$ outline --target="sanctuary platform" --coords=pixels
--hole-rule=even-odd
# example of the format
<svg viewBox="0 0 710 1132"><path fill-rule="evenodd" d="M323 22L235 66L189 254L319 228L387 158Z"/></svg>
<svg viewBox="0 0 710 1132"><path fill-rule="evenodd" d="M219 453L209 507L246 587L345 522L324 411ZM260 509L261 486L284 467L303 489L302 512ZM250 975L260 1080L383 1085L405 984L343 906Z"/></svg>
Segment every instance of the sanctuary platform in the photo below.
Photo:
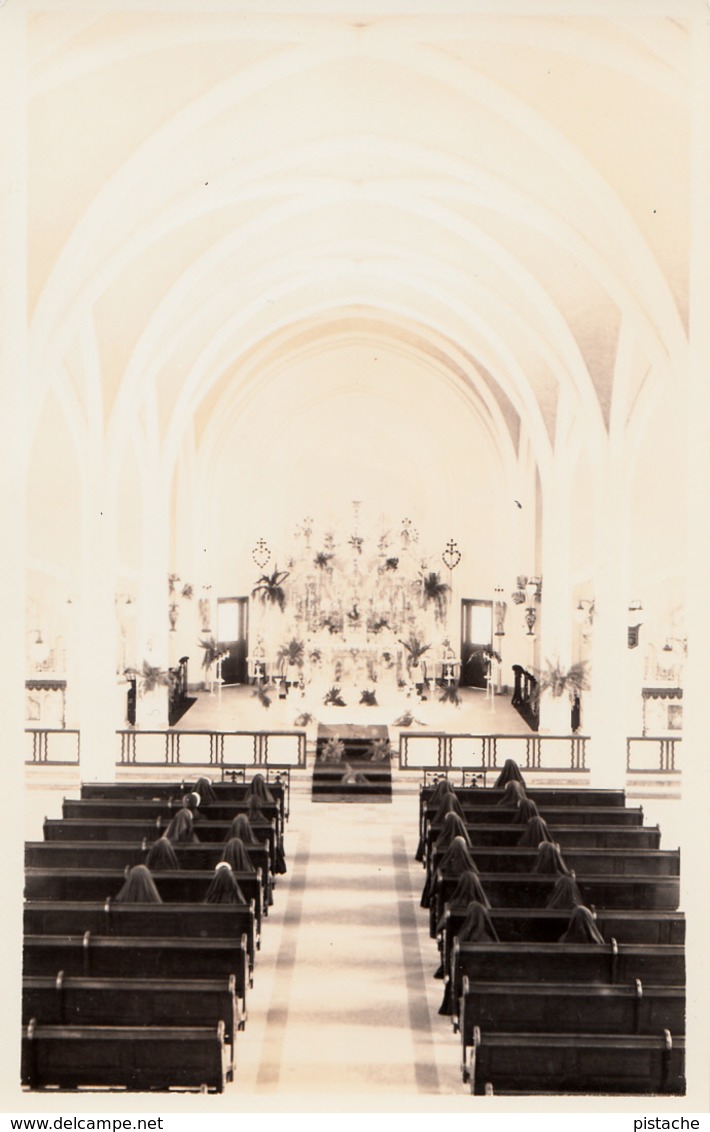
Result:
<svg viewBox="0 0 710 1132"><path fill-rule="evenodd" d="M312 782L312 801L317 802L392 802L392 777L388 728L378 724L366 725L344 723L335 725L319 724L316 741L316 750Z"/></svg>

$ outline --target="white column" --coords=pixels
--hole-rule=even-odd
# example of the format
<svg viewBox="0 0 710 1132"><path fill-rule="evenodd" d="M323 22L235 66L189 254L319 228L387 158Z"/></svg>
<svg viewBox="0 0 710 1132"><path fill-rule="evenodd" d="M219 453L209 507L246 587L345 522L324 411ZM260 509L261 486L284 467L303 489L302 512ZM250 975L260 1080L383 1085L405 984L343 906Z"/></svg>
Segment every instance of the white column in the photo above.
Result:
<svg viewBox="0 0 710 1132"><path fill-rule="evenodd" d="M25 778L25 652L26 524L25 520L27 448L26 413L28 390L26 305L27 301L26 138L26 6L12 3L0 12L0 249L0 405L2 413L3 442L0 446L0 521L2 533L2 584L0 588L0 623L3 632L0 653L0 715L2 719L5 832L3 839L3 921L0 933L4 971L3 1012L13 1028L21 1015L22 925L22 890L24 843L23 803ZM2 1058L0 1086L5 1097L20 1097L15 1056Z"/></svg>
<svg viewBox="0 0 710 1132"><path fill-rule="evenodd" d="M539 609L540 666L543 670L547 662L560 664L563 669L569 668L572 662L572 619L570 573L570 486L569 463L558 459L547 479L543 495L541 572L543 585L541 605ZM540 730L555 734L570 733L571 703L567 694L556 698L547 693L540 698Z"/></svg>
<svg viewBox="0 0 710 1132"><path fill-rule="evenodd" d="M689 1102L707 1100L707 1018L710 1011L710 982L707 977L707 942L705 914L707 862L710 858L710 823L707 819L707 804L710 797L710 761L707 748L708 722L707 659L710 636L710 605L707 585L710 574L710 535L708 529L708 501L710 489L710 320L707 315L710 308L710 141L710 11L700 11L694 30L692 189L690 343L688 383L687 464L687 519L686 596L688 651L684 685L683 740L682 744L684 835L682 844L681 907L688 912L686 951L688 972L687 1047L686 1067Z"/></svg>
<svg viewBox="0 0 710 1132"><path fill-rule="evenodd" d="M169 502L161 490L159 478L149 474L144 481L143 508L142 566L138 599L138 612L136 658L139 672L144 662L167 673L169 662L168 576L170 572L169 545ZM161 729L168 726L168 688L161 685L151 692L141 692L141 681L139 677L136 720L138 727L146 729Z"/></svg>
<svg viewBox="0 0 710 1132"><path fill-rule="evenodd" d="M2 12L2 33L0 37L0 128L3 141L0 151L0 376L2 404L3 442L0 446L0 493L3 539L3 583L0 589L0 603L3 645L0 651L0 686L3 696L3 734L6 753L12 752L12 759L6 758L3 768L16 782L23 780L25 694L24 689L25 628L24 624L26 535L25 512L27 455L26 402L28 388L26 303L27 285L26 148L26 28L22 5L11 5Z"/></svg>
<svg viewBox="0 0 710 1132"><path fill-rule="evenodd" d="M116 775L116 761L120 752L116 729L124 722L118 711L116 665L118 627L115 610L115 560L114 545L115 517L107 502L101 470L96 461L90 481L84 488L81 575L77 626L80 729L81 774L83 781L113 781Z"/></svg>
<svg viewBox="0 0 710 1132"><path fill-rule="evenodd" d="M596 509L596 555L594 577L595 608L592 643L591 689L586 694L585 730L590 736L588 760L592 783L601 787L623 788L626 776L626 707L625 700L627 653L627 615L629 596L627 590L627 505L621 461L609 451L602 466L598 470Z"/></svg>

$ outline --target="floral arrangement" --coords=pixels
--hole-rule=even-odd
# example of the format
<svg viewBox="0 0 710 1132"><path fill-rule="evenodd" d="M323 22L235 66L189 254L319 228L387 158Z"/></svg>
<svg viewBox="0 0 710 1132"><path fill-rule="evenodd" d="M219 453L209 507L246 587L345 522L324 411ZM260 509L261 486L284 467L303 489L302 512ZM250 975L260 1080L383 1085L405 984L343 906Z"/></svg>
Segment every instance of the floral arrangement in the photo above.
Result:
<svg viewBox="0 0 710 1132"><path fill-rule="evenodd" d="M369 748L369 759L375 762L384 762L390 759L392 754L392 748L389 739L380 738L372 741Z"/></svg>
<svg viewBox="0 0 710 1132"><path fill-rule="evenodd" d="M389 627L389 622L387 618L383 616L371 616L367 622L367 630L369 633L376 634L380 632L381 630Z"/></svg>
<svg viewBox="0 0 710 1132"><path fill-rule="evenodd" d="M335 635L342 632L343 628L342 618L332 614L323 617L321 620L321 628L327 628L331 635Z"/></svg>
<svg viewBox="0 0 710 1132"><path fill-rule="evenodd" d="M371 706L377 706L377 700L375 691L372 689L364 689L361 693L361 697L359 703Z"/></svg>
<svg viewBox="0 0 710 1132"><path fill-rule="evenodd" d="M313 722L315 718L312 713L304 712L297 716L294 722L294 727L304 727Z"/></svg>
<svg viewBox="0 0 710 1132"><path fill-rule="evenodd" d="M566 669L562 667L559 661L552 662L547 659L546 666L538 676L538 692L541 694L549 690L553 697L561 697L566 690L572 696L588 689L587 668L587 662L583 661L575 663Z"/></svg>
<svg viewBox="0 0 710 1132"><path fill-rule="evenodd" d="M394 721L393 726L405 728L410 726L414 723L420 726L427 726L420 721L416 720L411 711L406 711L404 714Z"/></svg>
<svg viewBox="0 0 710 1132"><path fill-rule="evenodd" d="M344 751L344 743L338 738L334 736L327 740L321 749L320 758L321 762L336 763L341 761Z"/></svg>
<svg viewBox="0 0 710 1132"><path fill-rule="evenodd" d="M169 686L171 682L170 674L166 671L157 666L151 665L148 661L144 660L141 670L130 668L125 671L132 677L138 679L140 693L145 694L150 692L161 686Z"/></svg>
<svg viewBox="0 0 710 1132"><path fill-rule="evenodd" d="M334 685L329 689L324 698L324 704L334 706L346 706L345 701L342 699L340 686Z"/></svg>

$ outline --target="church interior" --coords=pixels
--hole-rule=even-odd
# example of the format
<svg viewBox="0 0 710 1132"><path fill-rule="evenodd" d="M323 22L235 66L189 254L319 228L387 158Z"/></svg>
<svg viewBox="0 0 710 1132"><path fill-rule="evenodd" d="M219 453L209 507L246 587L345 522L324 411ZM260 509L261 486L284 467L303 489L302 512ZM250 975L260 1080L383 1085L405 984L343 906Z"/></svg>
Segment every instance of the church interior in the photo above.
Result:
<svg viewBox="0 0 710 1132"><path fill-rule="evenodd" d="M17 963L8 988L14 1055L2 1069L13 1108L112 1089L114 1097L156 1090L165 1107L210 1101L243 1112L288 1096L297 1109L317 1095L336 1107L388 1103L476 1112L512 1096L590 1095L613 1108L619 1097L663 1095L664 1107L707 1105L702 910L708 798L705 648L710 635L708 508L710 477L710 20L703 0L488 2L244 0L12 0L0 9L2 341L4 575L0 661L8 795L23 799L7 853L18 883L6 944ZM450 792L478 884L479 935L467 940L442 858L449 846L439 801ZM144 975L157 1001L181 980L237 981L236 997L209 1024L151 1012ZM121 887L155 841L167 842L177 810L195 827L144 910ZM141 990L143 1015L69 1005L87 978ZM258 882L216 853L263 783L265 803L250 810ZM196 882L227 872L247 890L233 908L209 909ZM562 914L546 903L561 875L579 892ZM590 908L591 936L562 938L575 907ZM537 841L516 841L528 800L544 830ZM502 988L511 986L526 1032L510 1016ZM547 876L543 845L563 857ZM111 1045L112 1071L95 1050Z"/></svg>

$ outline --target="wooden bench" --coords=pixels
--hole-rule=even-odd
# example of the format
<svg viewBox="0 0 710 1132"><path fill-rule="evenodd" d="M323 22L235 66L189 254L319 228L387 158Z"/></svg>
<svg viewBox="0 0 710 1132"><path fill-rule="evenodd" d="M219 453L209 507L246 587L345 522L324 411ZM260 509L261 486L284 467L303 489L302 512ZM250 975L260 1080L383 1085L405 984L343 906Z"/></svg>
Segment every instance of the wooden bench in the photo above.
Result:
<svg viewBox="0 0 710 1132"><path fill-rule="evenodd" d="M146 839L149 843L161 836L169 826L169 820L159 818L155 820L147 819L55 819L45 818L43 826L44 841L141 841ZM217 822L206 821L195 824L199 843L212 844L217 843L224 844L231 826L231 822ZM277 833L273 823L250 822L256 845L262 844L268 847L272 873L277 843ZM244 843L249 853L252 848L252 843Z"/></svg>
<svg viewBox="0 0 710 1132"><path fill-rule="evenodd" d="M550 833L563 851L572 848L629 849L660 849L661 834L659 826L627 826L618 825L567 825L550 827ZM500 823L470 824L466 828L474 849L481 847L516 847L526 827L522 824ZM429 824L426 834L426 848L425 859L428 859L432 846L444 828L442 824Z"/></svg>
<svg viewBox="0 0 710 1132"><path fill-rule="evenodd" d="M615 939L620 943L673 944L682 946L685 941L685 915L678 911L648 911L601 909L596 912L596 924L605 940ZM557 942L568 927L571 910L551 909L497 908L489 911L490 919L501 943L514 942ZM439 934L439 949L444 970L448 971L453 942L466 916L465 908L447 905L444 914L444 925Z"/></svg>
<svg viewBox="0 0 710 1132"><path fill-rule="evenodd" d="M85 901L26 900L23 909L24 932L31 935L82 935L88 931L93 936L153 936L203 938L246 939L250 980L252 984L255 951L260 945L253 904L245 905L211 904L203 905L173 903L159 905Z"/></svg>
<svg viewBox="0 0 710 1132"><path fill-rule="evenodd" d="M680 945L621 944L613 940L603 944L540 943L462 943L454 939L451 956L451 994L454 1028L458 1029L458 1004L463 988L463 980L467 975L472 990L483 982L510 983L522 982L543 984L563 982L613 984L639 979L648 984L685 986L685 966L684 947Z"/></svg>
<svg viewBox="0 0 710 1132"><path fill-rule="evenodd" d="M685 1040L667 1032L657 1035L494 1033L481 1031L475 1027L468 1071L471 1093L478 1095L578 1094L582 1093L650 1095L662 1094L683 1095L685 1091L684 1067Z"/></svg>
<svg viewBox="0 0 710 1132"><path fill-rule="evenodd" d="M604 825L643 826L643 807L620 807L546 806L539 808L539 813L551 829L561 825ZM512 807L503 807L496 809L489 806L479 806L463 803L461 807L466 825L488 825L493 824L516 825L522 835L524 824L515 820L518 811ZM437 814L436 810L426 810L423 826L424 832Z"/></svg>
<svg viewBox="0 0 710 1132"><path fill-rule="evenodd" d="M44 1025L33 1020L22 1030L22 1085L34 1090L50 1087L75 1090L81 1087L120 1087L133 1091L180 1089L223 1092L228 1069L228 1057L222 1022L213 1027L113 1026L76 1026Z"/></svg>
<svg viewBox="0 0 710 1132"><path fill-rule="evenodd" d="M91 867L102 869L122 869L144 863L151 846L146 840L140 843L122 842L71 842L25 842L25 866L29 868L58 868L70 870L85 867L90 861ZM257 917L267 916L272 897L268 847L263 845L249 847L249 855L257 870L255 874L239 874L252 879L239 884L246 898L255 900ZM189 871L214 869L221 857L224 846L219 843L201 843L197 844L178 844L173 846L181 869Z"/></svg>
<svg viewBox="0 0 710 1132"><path fill-rule="evenodd" d="M186 794L194 789L196 778L170 782L161 781L147 782L133 781L97 783L99 782L82 783L80 789L80 798L89 800L94 799L152 799L164 801L170 800L178 806ZM242 803L250 785L247 781L236 782L222 781L212 781L212 790L220 803ZM279 808L280 829L282 833L288 815L286 803L289 782L267 780L267 786Z"/></svg>
<svg viewBox="0 0 710 1132"><path fill-rule="evenodd" d="M626 875L656 877L678 877L680 873L680 850L640 849L616 849L578 848L570 847L563 852L564 863L568 868L586 876L605 876ZM479 871L489 873L532 873L537 856L537 847L510 847L478 847L473 855ZM436 870L443 854L434 849L431 855L431 867Z"/></svg>
<svg viewBox="0 0 710 1132"><path fill-rule="evenodd" d="M685 940L685 918L683 913L675 912L601 909L597 913L596 924L605 940L616 939L618 943L683 945ZM489 915L500 942L557 943L568 926L570 911L557 909L511 909L491 909ZM444 915L444 927L438 934L438 946L444 977L449 975L453 942L466 916L465 908L447 906Z"/></svg>
<svg viewBox="0 0 710 1132"><path fill-rule="evenodd" d="M125 880L125 869L26 867L24 871L25 879L25 897L29 899L82 901L87 900L104 901L108 898L115 899ZM202 905L208 889L214 877L214 870L181 869L151 872L162 901ZM255 902L261 898L261 888L256 874L251 872L237 872L233 874L240 885L244 882Z"/></svg>
<svg viewBox="0 0 710 1132"><path fill-rule="evenodd" d="M602 909L646 909L650 911L674 911L678 909L680 896L680 881L678 877L576 876L576 883L584 905ZM553 892L556 876L549 874L480 873L481 884L493 908L543 908ZM457 886L458 877L446 875L437 869L430 901L430 936L435 939L437 926L444 914L445 908Z"/></svg>
<svg viewBox="0 0 710 1132"><path fill-rule="evenodd" d="M214 1027L221 1021L224 1025L224 1038L230 1050L230 1080L233 1076L236 1052L236 1032L243 1024L240 1018L234 975L220 979L199 979L176 982L167 979L111 978L102 979L67 976L61 971L54 975L24 977L22 984L22 1022L26 1026L33 1017L40 1025L67 1025L150 1026L173 1027L187 1026Z"/></svg>
<svg viewBox="0 0 710 1132"><path fill-rule="evenodd" d="M97 936L87 931L83 936L25 934L23 942L23 978L39 975L54 976L61 970L65 975L89 978L142 978L175 980L178 987L192 979L234 978L239 1020L243 1024L247 1018L248 948L246 935L240 939L140 936Z"/></svg>
<svg viewBox="0 0 710 1132"><path fill-rule="evenodd" d="M624 790L590 788L534 787L525 786L526 796L535 802L538 807L579 807L626 808L626 798ZM462 806L470 805L476 807L497 807L503 800L506 792L502 788L454 785L454 793ZM422 785L420 789L419 809L420 813L420 825L436 787L432 785Z"/></svg>
<svg viewBox="0 0 710 1132"><path fill-rule="evenodd" d="M660 1034L666 1029L675 1035L685 1035L685 987L645 985L639 979L629 983L603 986L568 983L539 984L479 983L473 987L468 977L464 977L459 1007L459 1025L461 1041L463 1080L468 1081L468 1060L475 1026L484 1033L499 1032L550 1033L552 1019L556 1033Z"/></svg>
<svg viewBox="0 0 710 1132"><path fill-rule="evenodd" d="M113 798L107 799L65 799L62 804L62 816L66 818L90 817L100 819L128 818L133 820L143 818L149 820L159 817L168 823L182 807L181 800ZM197 834L205 822L231 822L240 813L247 814L248 804L242 801L225 801L211 804L200 805L199 812L194 824ZM262 812L264 820L277 826L280 819L278 803L263 803Z"/></svg>

